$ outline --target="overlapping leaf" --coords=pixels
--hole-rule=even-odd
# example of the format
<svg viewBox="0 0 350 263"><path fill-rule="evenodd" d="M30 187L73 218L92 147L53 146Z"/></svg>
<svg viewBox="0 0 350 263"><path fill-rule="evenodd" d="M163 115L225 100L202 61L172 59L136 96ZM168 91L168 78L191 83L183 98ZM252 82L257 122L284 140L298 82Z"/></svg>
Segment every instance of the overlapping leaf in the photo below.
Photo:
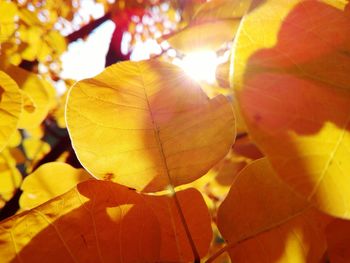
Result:
<svg viewBox="0 0 350 263"><path fill-rule="evenodd" d="M192 254L172 197L162 196L151 196L141 195L125 187L109 182L94 180L87 180L70 191L38 207L8 219L0 224L0 258L6 261L15 260L23 262L37 262L44 259L53 262L60 262L70 260L77 262L167 262L192 261ZM206 255L211 239L211 232L209 215L201 196L197 191L190 189L178 193L179 200L189 227L201 256Z"/></svg>
<svg viewBox="0 0 350 263"><path fill-rule="evenodd" d="M13 79L2 71L0 71L0 121L0 151L5 147L11 137L15 132L17 128L19 120L22 110L22 95L17 85Z"/></svg>
<svg viewBox="0 0 350 263"><path fill-rule="evenodd" d="M167 38L172 47L186 53L200 50L216 50L226 42L232 40L236 32L242 17L248 9L251 3L251 0L214 0L205 3L201 6L192 19L189 25L180 31Z"/></svg>
<svg viewBox="0 0 350 263"><path fill-rule="evenodd" d="M326 249L326 242L323 234L324 226L329 221L328 217L322 214L310 206L304 199L297 195L277 177L266 159L261 159L252 163L242 170L233 184L229 194L220 207L218 214L218 227L223 236L228 242L230 248L229 253L233 262L312 262L319 263Z"/></svg>
<svg viewBox="0 0 350 263"><path fill-rule="evenodd" d="M269 0L252 12L245 18L235 45L234 68L233 80L242 113L252 137L267 155L273 166L283 180L327 213L350 219L350 164L348 160L350 145L350 77L349 73L350 67L350 18L349 11L343 11L344 1L305 1L293 0L287 1Z"/></svg>
<svg viewBox="0 0 350 263"><path fill-rule="evenodd" d="M21 186L22 194L19 202L22 209L28 210L40 205L43 203L68 191L79 183L92 178L84 169L76 169L65 163L51 162L52 163L47 163L41 166L31 174L25 178Z"/></svg>
<svg viewBox="0 0 350 263"><path fill-rule="evenodd" d="M197 84L187 77L184 72L175 66L154 60L148 61L119 63L108 68L104 72L92 79L88 79L77 83L70 91L68 98L66 115L68 128L74 148L79 159L86 169L99 178L116 182L144 191L157 191L166 189L169 184L175 186L193 181L203 175L228 152L235 135L234 126L234 118L231 106L224 96L218 96L213 99L209 100Z"/></svg>
<svg viewBox="0 0 350 263"><path fill-rule="evenodd" d="M5 205L5 203L11 199L19 187L22 181L22 177L20 173L16 167L16 161L13 157L10 151L6 147L0 154L0 209Z"/></svg>
<svg viewBox="0 0 350 263"><path fill-rule="evenodd" d="M145 199L146 202L158 218L161 230L161 249L159 258L159 262L194 262L193 253L186 234L177 209L174 198L171 196L148 196ZM176 193L185 218L189 230L199 255L202 259L208 252L212 237L211 221L207 207L200 192L192 188L185 189Z"/></svg>
<svg viewBox="0 0 350 263"><path fill-rule="evenodd" d="M20 120L18 124L20 128L31 128L39 126L39 125L47 115L51 105L50 105L52 98L51 94L52 90L50 89L53 87L48 87L49 84L45 82L38 75L17 67L9 65L5 69L6 73L12 77L15 80L19 87L25 95L25 104L24 111L22 112Z"/></svg>
<svg viewBox="0 0 350 263"><path fill-rule="evenodd" d="M16 28L15 19L18 12L17 6L13 3L5 1L1 1L0 4L0 15L1 13L0 20L0 43L4 42L5 41L13 34L14 34Z"/></svg>

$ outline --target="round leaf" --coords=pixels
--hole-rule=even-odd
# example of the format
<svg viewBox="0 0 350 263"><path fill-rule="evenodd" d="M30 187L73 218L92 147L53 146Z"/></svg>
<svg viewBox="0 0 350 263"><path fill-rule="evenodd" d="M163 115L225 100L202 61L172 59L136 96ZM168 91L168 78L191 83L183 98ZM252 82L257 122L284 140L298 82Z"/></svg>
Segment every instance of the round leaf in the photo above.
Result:
<svg viewBox="0 0 350 263"><path fill-rule="evenodd" d="M320 262L326 248L326 241L323 233L325 225L329 222L329 217L322 214L315 209L307 202L295 193L283 182L277 176L266 159L260 159L252 163L242 170L233 184L227 197L219 208L218 215L218 226L220 231L229 244L229 251L232 262L305 262Z"/></svg>
<svg viewBox="0 0 350 263"><path fill-rule="evenodd" d="M297 0L287 1L269 0L247 15L243 23L235 46L233 83L235 88L241 111L251 135L267 156L280 177L292 187L325 212L339 217L350 218L350 164L348 160L350 145L350 56L350 13L319 1L303 1Z"/></svg>
<svg viewBox="0 0 350 263"><path fill-rule="evenodd" d="M225 156L229 149L235 136L234 117L231 106L224 96L218 96L209 100L199 86L188 77L177 67L170 64L154 60L148 61L118 63L108 68L102 73L94 78L81 81L71 88L68 98L66 112L67 124L72 143L79 159L85 168L92 174L98 178L109 180L143 191L157 191L166 189L170 185L175 186L190 182L205 174L212 166Z"/></svg>
<svg viewBox="0 0 350 263"><path fill-rule="evenodd" d="M0 151L5 147L12 135L16 130L22 110L22 95L17 85L14 80L2 71L0 71L0 117L1 121L0 126Z"/></svg>

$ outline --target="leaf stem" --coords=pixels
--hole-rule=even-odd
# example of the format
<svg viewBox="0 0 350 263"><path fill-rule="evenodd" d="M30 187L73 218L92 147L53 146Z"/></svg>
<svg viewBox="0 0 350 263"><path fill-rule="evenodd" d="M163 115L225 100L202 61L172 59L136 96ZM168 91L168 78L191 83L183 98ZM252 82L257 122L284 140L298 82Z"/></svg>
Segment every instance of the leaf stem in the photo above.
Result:
<svg viewBox="0 0 350 263"><path fill-rule="evenodd" d="M176 192L172 184L171 186L171 191L181 220L182 224L183 225L189 242L193 253L194 259L194 263L200 263L200 257L193 240L184 215L179 201L177 197Z"/></svg>
<svg viewBox="0 0 350 263"><path fill-rule="evenodd" d="M171 177L169 173L169 170L166 157L163 149L163 145L161 140L160 137L160 130L155 120L146 90L144 87L144 92L147 103L148 110L149 110L155 136L158 144L159 150L167 177L168 177L171 194L174 199L176 207L185 230L187 238L190 244L194 258L194 263L200 263L200 257L193 240L190 232L184 215L179 201L177 197L173 182ZM143 78L143 73L141 69L139 67L140 74L142 77L143 87L145 86L145 82Z"/></svg>
<svg viewBox="0 0 350 263"><path fill-rule="evenodd" d="M231 247L234 245L231 244L229 244L223 247L219 250L217 251L208 258L205 262L206 263L210 263L212 262L218 257L225 252Z"/></svg>

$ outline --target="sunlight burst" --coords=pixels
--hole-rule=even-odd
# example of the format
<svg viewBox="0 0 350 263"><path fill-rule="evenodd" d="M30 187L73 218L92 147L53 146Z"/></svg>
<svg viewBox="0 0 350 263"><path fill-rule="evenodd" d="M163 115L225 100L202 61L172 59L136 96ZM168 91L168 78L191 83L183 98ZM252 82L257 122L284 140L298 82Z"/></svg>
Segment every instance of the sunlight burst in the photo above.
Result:
<svg viewBox="0 0 350 263"><path fill-rule="evenodd" d="M215 52L211 51L200 51L198 52L194 52L187 55L183 59L175 58L173 63L178 66L182 68L189 76L198 81L204 81L211 84L215 83L216 75L216 69L220 61Z"/></svg>

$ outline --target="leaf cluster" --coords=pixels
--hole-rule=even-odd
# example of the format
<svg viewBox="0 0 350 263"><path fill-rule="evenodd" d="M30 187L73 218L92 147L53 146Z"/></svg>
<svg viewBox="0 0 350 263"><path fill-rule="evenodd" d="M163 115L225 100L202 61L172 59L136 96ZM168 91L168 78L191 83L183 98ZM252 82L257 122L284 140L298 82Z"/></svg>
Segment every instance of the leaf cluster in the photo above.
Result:
<svg viewBox="0 0 350 263"><path fill-rule="evenodd" d="M59 97L55 87L60 70L60 56L67 48L67 43L92 27L81 24L74 37L62 33L69 23L72 27L82 1L64 1L59 5L54 1L0 1L0 214L4 220L0 222L0 262L9 262L267 262L321 262L344 263L350 261L349 238L350 232L350 82L350 4L344 0L296 0L128 1L95 1L103 4L107 16L120 26L111 40L119 49L124 32L130 33L134 39L158 37L158 43L167 42L169 46L155 57L141 61L125 61L111 65L97 76L79 81L59 79L69 89ZM217 67L215 84L194 81L180 68L171 63L170 48L182 57L195 51L214 51L218 56L229 53L229 59ZM180 21L176 26L160 25L162 21ZM143 23L147 34L135 29ZM15 215L3 216L11 207ZM158 16L163 5L163 19Z"/></svg>

